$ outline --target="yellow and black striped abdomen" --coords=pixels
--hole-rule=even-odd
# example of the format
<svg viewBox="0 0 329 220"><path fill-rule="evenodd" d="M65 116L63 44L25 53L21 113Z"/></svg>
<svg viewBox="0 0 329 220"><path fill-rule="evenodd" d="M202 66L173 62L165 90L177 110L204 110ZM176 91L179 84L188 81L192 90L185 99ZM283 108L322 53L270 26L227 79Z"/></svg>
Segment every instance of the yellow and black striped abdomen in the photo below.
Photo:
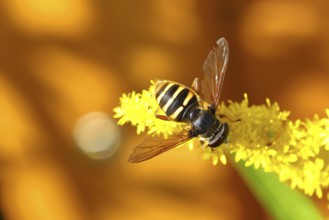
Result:
<svg viewBox="0 0 329 220"><path fill-rule="evenodd" d="M155 95L157 101L160 107L170 119L179 122L188 120L188 113L193 109L199 105L197 95L190 89L178 83L164 80L165 81L158 81L156 88Z"/></svg>

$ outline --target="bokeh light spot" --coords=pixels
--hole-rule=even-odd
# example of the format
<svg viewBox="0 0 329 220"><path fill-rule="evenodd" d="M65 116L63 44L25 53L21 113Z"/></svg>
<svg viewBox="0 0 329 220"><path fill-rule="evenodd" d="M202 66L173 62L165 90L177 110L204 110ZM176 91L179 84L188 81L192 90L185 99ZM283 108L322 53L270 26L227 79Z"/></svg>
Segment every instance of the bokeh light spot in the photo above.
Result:
<svg viewBox="0 0 329 220"><path fill-rule="evenodd" d="M111 157L115 153L119 146L120 140L120 133L118 128L107 114L100 112L92 112L83 116L78 120L74 129L74 136L77 144L82 151L88 156L94 159L103 159Z"/></svg>

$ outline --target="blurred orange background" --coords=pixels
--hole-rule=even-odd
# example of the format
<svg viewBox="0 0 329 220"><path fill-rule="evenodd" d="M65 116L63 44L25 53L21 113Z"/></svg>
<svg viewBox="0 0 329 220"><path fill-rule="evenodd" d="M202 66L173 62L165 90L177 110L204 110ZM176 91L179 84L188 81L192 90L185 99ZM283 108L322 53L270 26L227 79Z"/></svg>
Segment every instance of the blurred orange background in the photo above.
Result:
<svg viewBox="0 0 329 220"><path fill-rule="evenodd" d="M108 1L74 0L2 0L0 4L0 145L1 179L1 211L5 219L14 220L92 219L96 220L115 219L217 219L234 220L271 218L256 200L232 167L219 165L214 168L210 162L201 161L200 153L182 148L176 149L142 164L130 164L126 161L134 146L144 138L135 134L135 128L128 126L120 127L121 143L116 151L101 158L81 149L74 130L79 119L89 112L100 112L112 118L114 107L118 105L120 95L134 90L138 92L149 87L151 79L169 79L189 86L195 77L202 77L202 66L205 58L219 37L225 37L230 45L230 58L221 98L225 101L229 100L238 101L243 98L243 93L247 91L251 104L262 104L267 97L274 101L278 101L282 109L292 111L291 119L311 117L316 113L325 117L324 109L329 107L329 2L321 0L309 1L220 1L174 0ZM313 200L324 215L328 214L325 200ZM118 136L112 124L105 132ZM116 121L105 117L107 122Z"/></svg>

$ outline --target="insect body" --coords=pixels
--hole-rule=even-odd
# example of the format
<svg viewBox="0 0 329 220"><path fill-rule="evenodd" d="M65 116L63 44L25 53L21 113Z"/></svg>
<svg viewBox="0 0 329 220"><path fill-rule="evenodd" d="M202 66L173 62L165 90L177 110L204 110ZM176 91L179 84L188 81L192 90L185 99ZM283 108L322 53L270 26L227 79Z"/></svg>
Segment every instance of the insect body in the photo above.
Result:
<svg viewBox="0 0 329 220"><path fill-rule="evenodd" d="M165 80L157 83L155 96L158 103L160 107L171 120L179 122L185 122L191 124L190 136L200 136L208 141L208 145L211 147L216 147L223 143L226 139L229 131L229 126L225 123L221 123L217 118L212 110L206 110L202 108L198 100L201 100L196 93L192 90L178 83L173 82Z"/></svg>
<svg viewBox="0 0 329 220"><path fill-rule="evenodd" d="M159 116L160 119L186 123L190 126L190 130L171 136L167 139L163 139L158 137L148 137L139 145L134 150L129 160L131 162L140 162L154 157L183 143L195 137L200 137L201 140L207 141L209 147L217 147L226 141L229 131L229 127L226 123L222 123L215 114L219 103L219 98L225 74L229 52L228 43L224 38L220 38L217 42L217 47L212 49L205 61L203 68L205 76L205 80L201 83L198 77L194 81L191 89L179 83L166 80L157 81L155 96L157 102L166 116Z"/></svg>

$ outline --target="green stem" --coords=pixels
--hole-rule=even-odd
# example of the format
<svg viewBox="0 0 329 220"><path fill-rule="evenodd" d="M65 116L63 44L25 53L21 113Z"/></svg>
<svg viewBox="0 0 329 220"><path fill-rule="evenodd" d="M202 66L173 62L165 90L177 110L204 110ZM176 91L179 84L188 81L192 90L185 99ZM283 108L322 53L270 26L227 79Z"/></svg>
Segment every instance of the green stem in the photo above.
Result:
<svg viewBox="0 0 329 220"><path fill-rule="evenodd" d="M271 215L273 219L280 220L320 220L324 219L320 214L312 202L311 199L306 196L300 192L296 190L292 190L289 186L279 181L277 176L270 173L266 173L260 169L256 170L252 167L245 167L243 162L235 163L238 171L242 177L248 185L250 189L258 199L263 206Z"/></svg>

